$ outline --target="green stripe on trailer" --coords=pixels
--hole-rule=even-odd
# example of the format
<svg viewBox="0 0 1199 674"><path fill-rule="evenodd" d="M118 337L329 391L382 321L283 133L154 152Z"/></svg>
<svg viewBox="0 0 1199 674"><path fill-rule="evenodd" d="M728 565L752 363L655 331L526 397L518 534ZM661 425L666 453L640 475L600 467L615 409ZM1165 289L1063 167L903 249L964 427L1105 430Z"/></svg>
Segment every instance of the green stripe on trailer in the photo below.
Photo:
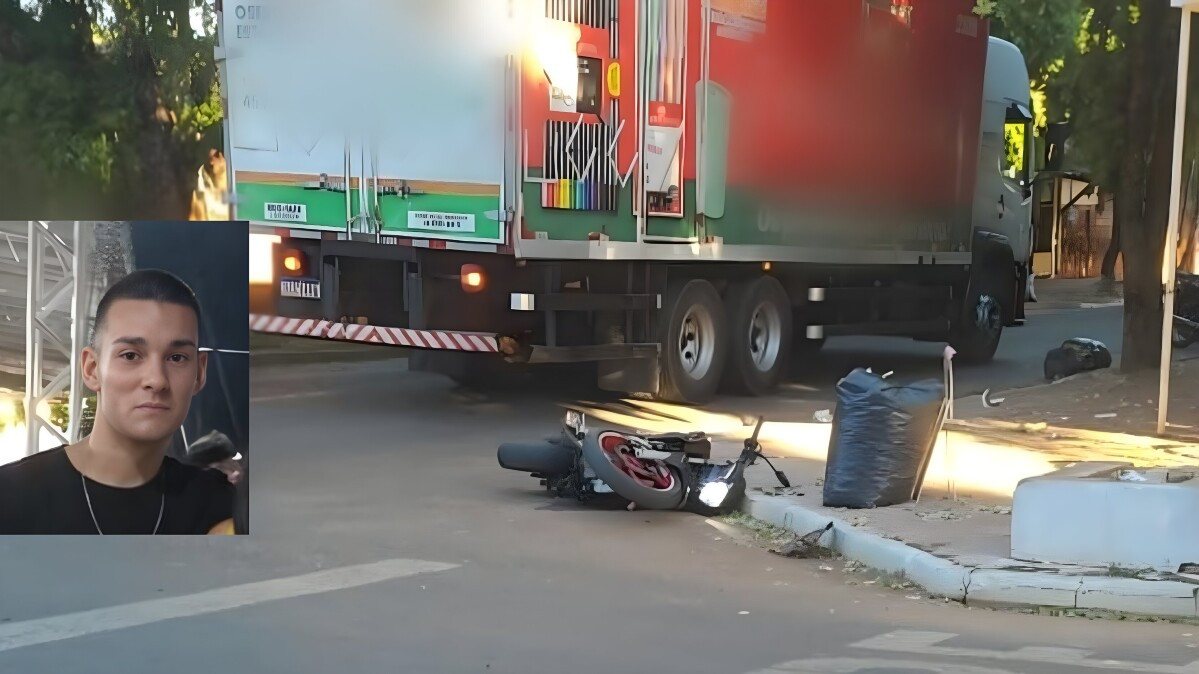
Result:
<svg viewBox="0 0 1199 674"><path fill-rule="evenodd" d="M379 201L383 222L383 234L422 238L439 238L471 242L504 243L503 223L493 219L498 214L499 196L489 196L428 193L410 195L406 198L395 195L380 195ZM344 192L305 188L301 186L248 182L237 183L239 218L260 221L270 221L299 228L345 230L346 197ZM473 216L473 232L457 229L425 229L409 227L411 213L427 213L457 216ZM304 221L292 221L266 217L267 203L305 206ZM353 213L358 213L359 189L350 190L350 204Z"/></svg>
<svg viewBox="0 0 1199 674"><path fill-rule="evenodd" d="M603 232L613 241L636 242L636 220L632 214L632 182L622 188L617 186L618 202L617 211L589 211L546 208L541 205L543 186L539 183L527 182L523 185L525 228L534 232L544 232L551 240L586 241L591 232ZM529 168L530 177L540 177L541 169Z"/></svg>

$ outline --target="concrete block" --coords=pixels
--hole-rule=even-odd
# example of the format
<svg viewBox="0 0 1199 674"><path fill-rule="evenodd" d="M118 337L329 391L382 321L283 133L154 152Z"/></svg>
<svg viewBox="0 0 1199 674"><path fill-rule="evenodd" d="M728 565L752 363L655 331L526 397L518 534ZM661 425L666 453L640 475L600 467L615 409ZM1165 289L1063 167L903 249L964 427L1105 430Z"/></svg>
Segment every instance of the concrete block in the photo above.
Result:
<svg viewBox="0 0 1199 674"><path fill-rule="evenodd" d="M1011 528L1011 556L1017 559L1053 563L1104 566L1111 564L1173 572L1182 564L1199 561L1199 541L1193 515L1199 511L1199 478L1175 482L1188 471L1177 468L1154 468L1136 469L1139 481L1118 481L1119 463L1081 463L1069 469L1021 481L1014 494Z"/></svg>
<svg viewBox="0 0 1199 674"><path fill-rule="evenodd" d="M1172 581L1154 581L1115 577L1085 577L1078 593L1078 607L1161 616L1186 617L1199 617L1199 585Z"/></svg>
<svg viewBox="0 0 1199 674"><path fill-rule="evenodd" d="M968 577L965 601L1007 605L1017 605L1021 604L1072 608L1076 606L1078 591L1082 584L1082 578L1077 576L1062 576L1040 572L1026 572L991 569L975 569Z"/></svg>

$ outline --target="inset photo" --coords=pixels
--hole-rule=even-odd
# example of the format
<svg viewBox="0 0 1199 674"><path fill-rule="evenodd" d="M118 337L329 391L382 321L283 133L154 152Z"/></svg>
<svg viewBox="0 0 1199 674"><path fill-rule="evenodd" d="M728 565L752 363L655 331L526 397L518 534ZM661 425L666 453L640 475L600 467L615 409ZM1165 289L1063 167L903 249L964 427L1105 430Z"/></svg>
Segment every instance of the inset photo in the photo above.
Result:
<svg viewBox="0 0 1199 674"><path fill-rule="evenodd" d="M248 332L248 228L242 222L110 222L0 221L0 535L191 535L248 533L249 387Z"/></svg>

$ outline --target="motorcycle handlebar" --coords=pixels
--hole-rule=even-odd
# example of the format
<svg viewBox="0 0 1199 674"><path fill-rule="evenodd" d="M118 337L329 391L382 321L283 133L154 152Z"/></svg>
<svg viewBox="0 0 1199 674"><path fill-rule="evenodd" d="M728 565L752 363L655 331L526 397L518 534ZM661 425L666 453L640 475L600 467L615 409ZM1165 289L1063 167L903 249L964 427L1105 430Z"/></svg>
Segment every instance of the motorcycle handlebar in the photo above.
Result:
<svg viewBox="0 0 1199 674"><path fill-rule="evenodd" d="M764 423L764 416L759 416L753 432L751 436L747 441L747 446L756 446L758 443L758 437L761 429Z"/></svg>

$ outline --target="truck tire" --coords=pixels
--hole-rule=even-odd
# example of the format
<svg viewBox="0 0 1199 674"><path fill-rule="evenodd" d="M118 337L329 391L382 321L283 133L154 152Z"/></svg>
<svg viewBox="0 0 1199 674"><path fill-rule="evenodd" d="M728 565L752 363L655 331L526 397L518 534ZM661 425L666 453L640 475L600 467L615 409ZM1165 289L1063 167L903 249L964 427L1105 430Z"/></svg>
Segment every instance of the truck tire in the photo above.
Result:
<svg viewBox="0 0 1199 674"><path fill-rule="evenodd" d="M951 331L950 344L957 353L956 360L968 364L984 364L993 360L1001 338L1003 329L1003 309L996 295L986 292L984 287L970 289Z"/></svg>
<svg viewBox="0 0 1199 674"><path fill-rule="evenodd" d="M667 401L689 404L704 404L713 398L723 375L727 358L727 323L724 305L716 289L706 280L677 281L669 288L658 316L658 333L661 346L659 398Z"/></svg>
<svg viewBox="0 0 1199 674"><path fill-rule="evenodd" d="M774 392L786 373L792 344L793 316L789 298L780 283L774 277L763 275L756 278L734 284L726 295L728 330L729 359L726 374L726 381L731 391L754 396L765 396Z"/></svg>

